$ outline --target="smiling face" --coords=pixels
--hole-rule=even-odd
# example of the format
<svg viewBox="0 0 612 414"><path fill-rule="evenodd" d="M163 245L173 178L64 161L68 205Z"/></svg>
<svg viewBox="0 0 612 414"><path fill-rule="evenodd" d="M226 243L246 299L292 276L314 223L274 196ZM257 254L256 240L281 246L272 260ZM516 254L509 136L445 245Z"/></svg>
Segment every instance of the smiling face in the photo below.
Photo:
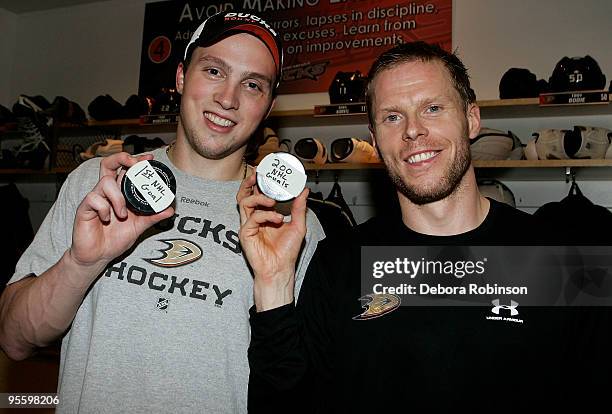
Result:
<svg viewBox="0 0 612 414"><path fill-rule="evenodd" d="M479 107L471 103L466 109L451 81L449 73L442 63L435 60L428 62L417 60L400 64L379 73L372 82L373 94L372 108L373 114L372 138L387 168L389 175L400 193L414 204L422 205L444 199L455 191L460 185L471 164L469 140L477 135L480 125Z"/></svg>
<svg viewBox="0 0 612 414"><path fill-rule="evenodd" d="M275 64L271 54L263 42L250 34L240 33L226 38L208 47L199 47L195 49L187 69L180 65L177 71L177 89L182 95L180 114L180 123L177 133L177 141L185 140L196 153L208 159L219 160L244 148L257 127L270 111L273 101L273 92L272 87L276 73Z"/></svg>

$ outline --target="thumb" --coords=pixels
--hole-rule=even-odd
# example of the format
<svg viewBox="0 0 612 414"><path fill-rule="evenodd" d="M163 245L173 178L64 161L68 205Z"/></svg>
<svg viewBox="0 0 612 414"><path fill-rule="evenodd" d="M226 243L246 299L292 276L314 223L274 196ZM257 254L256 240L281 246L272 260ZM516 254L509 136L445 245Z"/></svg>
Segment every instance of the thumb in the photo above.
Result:
<svg viewBox="0 0 612 414"><path fill-rule="evenodd" d="M300 194L293 202L291 208L291 219L292 225L296 226L296 228L303 232L306 227L306 218L307 202L307 198L309 194L309 189L305 188Z"/></svg>

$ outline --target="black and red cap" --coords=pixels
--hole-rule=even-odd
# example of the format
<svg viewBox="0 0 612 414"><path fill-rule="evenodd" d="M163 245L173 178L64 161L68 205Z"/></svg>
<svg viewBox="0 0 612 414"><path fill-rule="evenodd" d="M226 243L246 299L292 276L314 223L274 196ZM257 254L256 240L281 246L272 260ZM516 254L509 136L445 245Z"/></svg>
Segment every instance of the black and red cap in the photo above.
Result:
<svg viewBox="0 0 612 414"><path fill-rule="evenodd" d="M269 24L263 19L251 13L234 11L225 11L216 14L208 18L197 28L192 37L185 50L184 61L187 61L197 46L205 47L209 46L233 34L240 33L248 33L257 37L265 44L271 53L276 66L276 87L280 80L283 62L283 51L279 33Z"/></svg>

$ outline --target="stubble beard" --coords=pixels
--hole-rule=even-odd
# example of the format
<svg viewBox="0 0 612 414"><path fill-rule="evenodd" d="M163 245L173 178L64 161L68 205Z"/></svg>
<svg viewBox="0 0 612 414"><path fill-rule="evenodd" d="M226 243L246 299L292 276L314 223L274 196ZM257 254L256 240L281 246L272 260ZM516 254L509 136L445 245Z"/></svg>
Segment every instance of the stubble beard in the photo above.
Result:
<svg viewBox="0 0 612 414"><path fill-rule="evenodd" d="M396 189L413 203L417 205L423 205L435 202L443 199L449 196L456 191L461 181L471 165L471 155L467 127L465 127L463 133L463 138L457 148L457 152L454 158L448 165L439 183L432 187L428 188L420 188L407 182L400 176L399 172L389 167L389 163L385 162L388 174ZM382 153L380 155L383 160L386 159Z"/></svg>
<svg viewBox="0 0 612 414"><path fill-rule="evenodd" d="M257 126L250 133L248 137L244 142L240 142L232 135L224 138L214 137L207 137L203 136L204 133L199 131L194 127L185 122L182 108L179 116L181 121L181 125L187 142L192 149L199 155L207 159L216 160L220 160L247 146L252 139L255 139L255 135L258 130ZM228 141L221 146L216 145L210 148L206 142L217 142L222 139Z"/></svg>
<svg viewBox="0 0 612 414"><path fill-rule="evenodd" d="M238 145L234 142L223 143L223 146L214 145L214 148L206 142L214 142L220 139L219 138L203 137L201 132L199 133L192 129L188 130L185 130L186 137L189 144L193 149L199 155L207 159L216 160L222 159L232 154L247 144L248 140L241 145Z"/></svg>
<svg viewBox="0 0 612 414"><path fill-rule="evenodd" d="M187 144L201 157L212 160L220 160L232 154L248 144L249 139L245 140L242 144L238 143L233 135L222 137L205 136L206 132L199 130L194 126L185 121L184 115L181 109L180 116L181 126Z"/></svg>

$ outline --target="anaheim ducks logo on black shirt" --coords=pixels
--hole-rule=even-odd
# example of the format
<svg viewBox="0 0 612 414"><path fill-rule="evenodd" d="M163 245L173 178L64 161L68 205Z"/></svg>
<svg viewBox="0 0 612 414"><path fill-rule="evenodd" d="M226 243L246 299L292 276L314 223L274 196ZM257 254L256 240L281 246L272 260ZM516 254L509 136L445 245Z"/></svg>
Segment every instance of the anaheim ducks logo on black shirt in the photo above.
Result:
<svg viewBox="0 0 612 414"><path fill-rule="evenodd" d="M380 317L397 309L401 305L401 300L399 296L392 294L368 294L358 299L363 302L362 307L367 310L352 318L355 320L365 320Z"/></svg>
<svg viewBox="0 0 612 414"><path fill-rule="evenodd" d="M166 244L166 248L158 250L164 256L154 259L143 259L146 261L154 265L164 267L178 267L195 261L202 257L202 251L200 247L194 243L183 239L165 239L167 240L159 240Z"/></svg>

